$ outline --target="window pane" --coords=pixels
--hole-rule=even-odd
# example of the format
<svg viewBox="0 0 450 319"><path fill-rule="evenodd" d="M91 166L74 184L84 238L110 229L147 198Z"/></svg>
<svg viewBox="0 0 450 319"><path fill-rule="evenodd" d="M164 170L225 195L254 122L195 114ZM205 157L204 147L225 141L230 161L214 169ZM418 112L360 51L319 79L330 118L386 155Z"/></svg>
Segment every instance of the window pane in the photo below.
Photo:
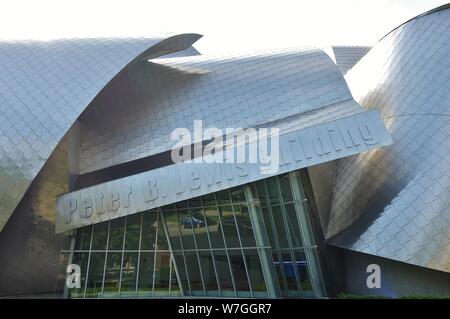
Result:
<svg viewBox="0 0 450 319"><path fill-rule="evenodd" d="M276 242L274 234L273 227L271 219L271 214L268 208L267 207L263 207L262 210L262 214L264 222L265 227L269 241L269 245L273 248L276 248Z"/></svg>
<svg viewBox="0 0 450 319"><path fill-rule="evenodd" d="M203 287L201 277L200 269L198 263L197 254L194 252L186 252L185 255L188 273L191 289L191 294L194 296L200 296L204 295Z"/></svg>
<svg viewBox="0 0 450 319"><path fill-rule="evenodd" d="M260 262L260 259L257 250L250 250L246 249L244 251L248 269L249 277L252 289L255 297L267 298L268 297L263 273Z"/></svg>
<svg viewBox="0 0 450 319"><path fill-rule="evenodd" d="M256 187L259 201L261 206L264 207L269 205L268 201L268 197L266 191L265 181L263 180L256 182Z"/></svg>
<svg viewBox="0 0 450 319"><path fill-rule="evenodd" d="M194 232L197 245L197 248L202 249L209 249L210 247L208 238L207 227L207 222L205 217L203 213L203 209L199 208L194 208L192 209L191 210L191 220L195 223Z"/></svg>
<svg viewBox="0 0 450 319"><path fill-rule="evenodd" d="M130 297L135 296L136 284L137 273L137 269L138 253L134 252L130 252L128 253L124 253L122 268L122 277L120 293L121 296Z"/></svg>
<svg viewBox="0 0 450 319"><path fill-rule="evenodd" d="M200 264L202 271L203 278L207 295L212 296L220 296L219 293L215 272L212 256L210 252L202 251L199 252Z"/></svg>
<svg viewBox="0 0 450 319"><path fill-rule="evenodd" d="M80 267L81 274L80 275L81 283L81 287L79 288L72 288L68 290L70 298L82 298L84 294L87 266L89 253L87 252L75 252L73 255L73 260L72 262Z"/></svg>
<svg viewBox="0 0 450 319"><path fill-rule="evenodd" d="M158 214L158 221L157 226L158 224L157 235L157 245L156 249L159 250L167 250L170 248L169 247L165 230L162 219L161 214Z"/></svg>
<svg viewBox="0 0 450 319"><path fill-rule="evenodd" d="M272 177L265 180L267 187L268 194L269 198L269 201L271 205L275 205L280 203L280 197L278 191L278 186L277 177L275 176L276 177Z"/></svg>
<svg viewBox="0 0 450 319"><path fill-rule="evenodd" d="M290 178L288 174L285 174L280 176L279 175L278 179L281 191L281 194L284 202L292 202L293 200L290 184Z"/></svg>
<svg viewBox="0 0 450 319"><path fill-rule="evenodd" d="M241 240L243 247L255 247L256 245L255 239L249 212L248 206L244 204L240 205L233 205L234 210Z"/></svg>
<svg viewBox="0 0 450 319"><path fill-rule="evenodd" d="M189 207L188 204L188 202L186 201L181 201L176 203L175 202L175 207L178 209L185 209Z"/></svg>
<svg viewBox="0 0 450 319"><path fill-rule="evenodd" d="M154 259L154 252L143 252L140 256L139 273L138 296L152 296L153 286L153 281Z"/></svg>
<svg viewBox="0 0 450 319"><path fill-rule="evenodd" d="M213 206L217 205L214 192L210 194L207 194L203 196L202 197L203 206Z"/></svg>
<svg viewBox="0 0 450 319"><path fill-rule="evenodd" d="M174 210L163 210L163 215L169 235L171 244L172 245L172 249L177 250L181 250L181 241L180 237L178 221L176 213Z"/></svg>
<svg viewBox="0 0 450 319"><path fill-rule="evenodd" d="M211 242L212 248L223 248L224 246L224 241L220 225L220 222L219 215L217 207L210 207L204 209L204 212L208 230Z"/></svg>
<svg viewBox="0 0 450 319"><path fill-rule="evenodd" d="M299 295L298 286L296 281L295 268L294 270L295 264L292 259L290 253L282 253L282 261L283 269L287 284L288 291L288 295L291 296L297 296Z"/></svg>
<svg viewBox="0 0 450 319"><path fill-rule="evenodd" d="M276 234L278 239L278 243L280 248L288 248L289 246L286 230L284 222L282 213L281 208L279 205L271 207L271 208L276 231Z"/></svg>
<svg viewBox="0 0 450 319"><path fill-rule="evenodd" d="M140 233L141 223L141 214L133 214L127 216L126 236L125 243L125 249L128 250L138 250L139 248Z"/></svg>
<svg viewBox="0 0 450 319"><path fill-rule="evenodd" d="M174 255L174 262L176 265L177 270L181 281L181 285L183 289L187 295L190 295L188 277L186 272L186 268L183 255L180 251L179 253L175 252Z"/></svg>
<svg viewBox="0 0 450 319"><path fill-rule="evenodd" d="M233 203L238 203L245 202L246 198L245 197L244 191L242 186L240 186L230 189L230 192Z"/></svg>
<svg viewBox="0 0 450 319"><path fill-rule="evenodd" d="M95 298L101 296L103 277L105 257L105 253L91 253L90 261L88 278L87 279L87 283L86 298Z"/></svg>
<svg viewBox="0 0 450 319"><path fill-rule="evenodd" d="M231 276L229 265L226 253L225 251L213 251L214 260L216 265L220 288L221 288L222 296L226 297L230 297L235 296L234 290L233 283Z"/></svg>
<svg viewBox="0 0 450 319"><path fill-rule="evenodd" d="M155 211L151 211L143 213L143 223L141 249L144 250L153 250L157 247L155 247L156 241L157 219L157 212Z"/></svg>
<svg viewBox="0 0 450 319"><path fill-rule="evenodd" d="M94 226L92 244L92 250L105 250L106 248L107 239L108 233L108 229L109 223L107 222L101 222L103 223L95 224Z"/></svg>
<svg viewBox="0 0 450 319"><path fill-rule="evenodd" d="M77 230L76 241L75 250L89 250L90 248L90 242L92 229L91 226L87 226L89 227L84 227Z"/></svg>
<svg viewBox="0 0 450 319"><path fill-rule="evenodd" d="M227 205L231 204L231 202L230 195L228 190L224 190L216 193L217 199L219 205Z"/></svg>
<svg viewBox="0 0 450 319"><path fill-rule="evenodd" d="M238 249L234 251L228 251L230 258L231 264L237 292L238 296L245 297L251 297L250 289L246 272L244 261L241 253Z"/></svg>
<svg viewBox="0 0 450 319"><path fill-rule="evenodd" d="M169 289L170 267L170 252L157 252L155 258L156 258L155 267L155 281L154 296L169 296Z"/></svg>
<svg viewBox="0 0 450 319"><path fill-rule="evenodd" d="M121 250L123 249L124 227L125 218L117 218L112 220L111 221L110 232L109 249L112 250Z"/></svg>
<svg viewBox="0 0 450 319"><path fill-rule="evenodd" d="M274 252L272 256L273 258L273 263L275 267L276 277L277 275L278 284L281 290L281 292L285 297L287 294L287 290L286 283L284 278L284 274L283 265L279 257L278 253Z"/></svg>
<svg viewBox="0 0 450 319"><path fill-rule="evenodd" d="M231 206L220 206L219 209L220 217L222 225L222 228L226 242L228 248L233 247L240 247L235 220L232 208Z"/></svg>
<svg viewBox="0 0 450 319"><path fill-rule="evenodd" d="M306 258L306 257L303 251L297 251L295 252L296 264L299 275L302 288L303 295L306 296L310 297L314 296L312 285L309 272L308 265Z"/></svg>
<svg viewBox="0 0 450 319"><path fill-rule="evenodd" d="M288 221L290 235L292 243L294 247L299 247L303 246L298 222L295 207L295 205L291 203L292 204L286 204L285 207L286 212Z"/></svg>
<svg viewBox="0 0 450 319"><path fill-rule="evenodd" d="M171 271L172 271L171 275L170 290L170 296L181 296L181 290L179 286L177 275L174 263L172 259Z"/></svg>
<svg viewBox="0 0 450 319"><path fill-rule="evenodd" d="M195 208L202 207L202 204L201 197L198 197L190 199L189 198L188 203L190 208Z"/></svg>
<svg viewBox="0 0 450 319"><path fill-rule="evenodd" d="M119 289L120 274L122 259L122 253L108 253L107 258L106 270L105 275L104 292L103 297L114 297L118 295Z"/></svg>
<svg viewBox="0 0 450 319"><path fill-rule="evenodd" d="M179 225L184 249L195 249L193 233L193 228L197 226L197 222L191 216L188 210L187 209L183 209L176 212L178 213Z"/></svg>

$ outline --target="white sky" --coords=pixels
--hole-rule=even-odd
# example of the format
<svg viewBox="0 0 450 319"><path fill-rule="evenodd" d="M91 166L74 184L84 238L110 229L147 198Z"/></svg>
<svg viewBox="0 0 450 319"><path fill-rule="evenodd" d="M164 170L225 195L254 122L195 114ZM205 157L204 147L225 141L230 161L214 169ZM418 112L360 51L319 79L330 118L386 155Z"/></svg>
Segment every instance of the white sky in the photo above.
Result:
<svg viewBox="0 0 450 319"><path fill-rule="evenodd" d="M444 0L299 0L296 1L278 0L267 1L263 0L155 0L151 1L127 0L118 1L112 0L2 0L0 4L0 39L46 39L72 37L100 37L149 36L160 33L171 32L195 32L205 35L195 46L201 53L214 53L303 46L307 45L322 46L334 44L361 45L372 45L395 26L416 15L448 2Z"/></svg>

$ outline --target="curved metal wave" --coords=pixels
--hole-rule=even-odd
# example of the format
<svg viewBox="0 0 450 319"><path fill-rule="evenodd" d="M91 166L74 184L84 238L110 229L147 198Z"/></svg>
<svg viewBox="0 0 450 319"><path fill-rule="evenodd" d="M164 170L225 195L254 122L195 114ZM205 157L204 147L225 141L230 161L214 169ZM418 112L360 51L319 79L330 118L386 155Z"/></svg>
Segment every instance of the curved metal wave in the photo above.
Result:
<svg viewBox="0 0 450 319"><path fill-rule="evenodd" d="M203 126L222 128L231 127L253 127L307 112L311 112L330 106L329 110L316 114L317 119L326 112L328 117L336 117L363 111L361 107L353 100L344 78L338 68L322 50L309 48L262 52L244 55L214 56L198 56L154 59L149 63L130 68L110 83L110 90L105 90L93 101L92 106L81 118L82 127L80 137L80 173L84 174L114 165L170 150L175 142L169 139L173 130L179 127L185 127L192 131L194 120L203 120ZM350 103L337 107L331 107L346 101Z"/></svg>
<svg viewBox="0 0 450 319"><path fill-rule="evenodd" d="M58 143L81 113L95 97L114 77L128 66L149 58L153 58L186 49L202 36L195 34L180 34L163 39L159 38L121 39L78 39L47 41L26 41L0 42L0 232L26 191Z"/></svg>
<svg viewBox="0 0 450 319"><path fill-rule="evenodd" d="M390 32L347 74L346 79L356 100L366 109L379 109L394 142L391 146L378 150L339 160L331 213L326 235L332 244L349 249L443 271L450 272L450 83L450 6L444 6L412 19Z"/></svg>

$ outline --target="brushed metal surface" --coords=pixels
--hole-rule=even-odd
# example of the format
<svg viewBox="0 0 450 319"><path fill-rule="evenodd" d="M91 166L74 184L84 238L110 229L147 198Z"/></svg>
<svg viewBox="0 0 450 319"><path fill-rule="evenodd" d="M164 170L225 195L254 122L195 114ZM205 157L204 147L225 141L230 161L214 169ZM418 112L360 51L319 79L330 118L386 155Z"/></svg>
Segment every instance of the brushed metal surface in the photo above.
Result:
<svg viewBox="0 0 450 319"><path fill-rule="evenodd" d="M104 90L92 103L92 107L85 112L81 119L80 173L83 174L114 165L170 150L174 143L169 136L175 128L184 127L192 131L194 120L203 120L204 127L224 128L229 127L252 127L312 111L346 101L354 101L338 68L322 50L307 48L265 52L244 55L212 56L197 56L165 59L159 58L129 69L111 82L108 90ZM342 106L334 111L343 113L347 110L350 115L360 109L356 103L349 103L347 108Z"/></svg>
<svg viewBox="0 0 450 319"><path fill-rule="evenodd" d="M26 191L58 143L80 114L112 78L128 65L132 65L149 58L155 58L162 55L189 48L200 36L195 34L183 34L161 39L80 39L45 41L20 41L0 42L0 232L6 223Z"/></svg>
<svg viewBox="0 0 450 319"><path fill-rule="evenodd" d="M338 167L332 208L327 235L331 240L331 244L353 250L447 272L450 272L450 10L448 5L417 17L396 28L381 40L346 76L350 88L357 101L367 109L379 109L394 142L391 146L338 161Z"/></svg>

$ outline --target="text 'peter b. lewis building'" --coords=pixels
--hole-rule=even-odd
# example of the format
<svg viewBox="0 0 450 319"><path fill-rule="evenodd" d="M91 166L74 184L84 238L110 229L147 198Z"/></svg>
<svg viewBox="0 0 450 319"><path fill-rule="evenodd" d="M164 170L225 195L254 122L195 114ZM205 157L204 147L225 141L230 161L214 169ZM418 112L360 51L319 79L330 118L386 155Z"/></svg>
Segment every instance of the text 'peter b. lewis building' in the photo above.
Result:
<svg viewBox="0 0 450 319"><path fill-rule="evenodd" d="M372 47L337 46L324 49L305 48L223 56L204 56L193 47L200 34L184 34L142 39L84 39L0 42L0 296L46 296L70 298L140 298L187 297L298 298L333 297L340 293L394 297L409 295L450 295L450 7L446 5L417 16L394 29Z"/></svg>

